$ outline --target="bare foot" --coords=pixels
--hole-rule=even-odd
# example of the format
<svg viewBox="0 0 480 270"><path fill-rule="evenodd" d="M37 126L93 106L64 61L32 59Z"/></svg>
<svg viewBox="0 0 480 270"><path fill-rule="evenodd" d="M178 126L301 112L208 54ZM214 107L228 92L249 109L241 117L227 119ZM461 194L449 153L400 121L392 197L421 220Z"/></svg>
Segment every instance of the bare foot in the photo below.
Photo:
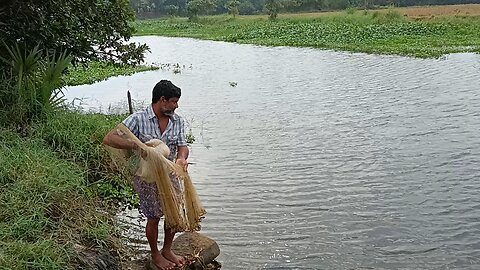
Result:
<svg viewBox="0 0 480 270"><path fill-rule="evenodd" d="M158 269L163 270L168 270L172 269L176 266L175 263L174 263L163 256L162 253L158 252L152 254L152 260L155 265Z"/></svg>
<svg viewBox="0 0 480 270"><path fill-rule="evenodd" d="M162 250L161 253L163 256L163 257L172 262L178 267L185 265L186 261L184 257L177 255L171 250Z"/></svg>

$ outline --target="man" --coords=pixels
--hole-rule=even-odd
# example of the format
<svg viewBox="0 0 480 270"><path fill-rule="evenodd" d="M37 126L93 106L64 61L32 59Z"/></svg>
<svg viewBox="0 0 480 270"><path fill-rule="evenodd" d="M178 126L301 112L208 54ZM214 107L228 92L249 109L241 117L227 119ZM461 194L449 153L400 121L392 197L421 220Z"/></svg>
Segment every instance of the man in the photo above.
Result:
<svg viewBox="0 0 480 270"><path fill-rule="evenodd" d="M169 147L170 151L169 159L175 162L186 170L188 165L187 160L189 153L186 140L184 122L182 118L175 113L181 93L181 89L168 80L162 80L155 85L152 94L152 104L142 111L137 112L131 115L122 122L128 129L144 143L152 139L160 139ZM146 183L138 176L134 176L134 187L140 198L140 211L147 217L146 231L146 235L151 251L152 260L159 269L165 270L184 265L186 263L184 258L173 253L171 248L175 232L164 226L165 233L163 247L160 251L157 244L158 238L158 229L159 221L163 214L158 197L157 187L155 183ZM132 142L122 137L117 129L113 129L104 137L103 143L115 148L122 149L136 150L137 146Z"/></svg>

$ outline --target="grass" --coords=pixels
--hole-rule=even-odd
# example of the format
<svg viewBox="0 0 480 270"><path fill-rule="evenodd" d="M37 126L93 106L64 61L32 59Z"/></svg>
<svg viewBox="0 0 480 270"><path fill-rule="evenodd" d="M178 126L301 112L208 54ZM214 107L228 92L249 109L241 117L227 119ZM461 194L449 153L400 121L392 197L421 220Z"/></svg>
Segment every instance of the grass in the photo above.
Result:
<svg viewBox="0 0 480 270"><path fill-rule="evenodd" d="M55 61L44 60L36 49L31 53L21 52L13 55L12 61L31 73L3 72L0 82L1 109L0 130L0 269L78 269L82 267L77 259L80 246L91 248L101 248L118 256L127 251L122 248L118 227L113 218L119 202L123 205L138 205L138 200L128 179L116 171L111 165L110 157L102 145L103 136L121 121L126 115L85 114L61 108L56 101L52 103L49 99L52 92L48 92L43 99L23 103L22 97L27 101L36 96L47 85L52 87L46 90L56 90L61 85L62 71L71 60L66 59L64 65L56 67ZM86 67L71 68L69 74L62 76L68 85L92 83L111 76L126 75L142 71L156 69L156 67L144 67L114 66L96 62L92 62ZM48 110L32 110L39 106L51 105ZM43 67L52 67L51 71L45 73ZM27 117L18 118L19 112ZM19 92L26 93L22 96Z"/></svg>
<svg viewBox="0 0 480 270"><path fill-rule="evenodd" d="M127 115L82 114L65 110L58 112L46 122L37 124L33 129L33 136L40 138L45 141L51 150L64 160L70 161L78 165L81 169L87 182L90 186L89 192L106 200L111 200L129 205L130 204L136 205L138 201L131 186L128 181L116 172L111 165L109 154L105 149L102 142L103 138L108 131L114 127L124 119Z"/></svg>
<svg viewBox="0 0 480 270"><path fill-rule="evenodd" d="M136 199L130 186L109 167L109 158L102 146L101 141L106 132L117 124L124 116L109 116L97 114L82 114L66 111L58 111L56 115L43 122L37 122L31 127L26 136L22 136L7 128L0 128L0 209L0 269L78 269L75 260L76 253L75 246L79 245L102 247L119 252L121 246L118 237L118 229L112 220L113 212L109 212L110 204L104 198L127 201Z"/></svg>
<svg viewBox="0 0 480 270"><path fill-rule="evenodd" d="M480 52L480 16L456 16L436 17L429 19L416 19L405 16L395 9L379 11L351 11L320 16L312 15L299 16L295 15L283 15L273 22L265 17L257 16L241 16L234 19L228 16L213 16L201 18L195 22L191 22L184 18L174 18L136 21L134 26L137 30L137 35L154 35L183 37L271 46L283 46L310 47L345 51L402 55L418 57L438 57L448 53L463 52Z"/></svg>
<svg viewBox="0 0 480 270"><path fill-rule="evenodd" d="M8 130L0 130L0 160L2 165L0 169L0 207L2 211L0 215L0 239L2 247L0 251L0 269L63 269L72 268L70 260L74 243L86 243L93 239L97 242L112 243L112 236L100 235L89 235L88 232L95 231L99 223L107 222L107 217L94 211L95 207L88 199L85 192L86 182L81 168L74 163L63 160L50 150L43 140L34 137L22 138ZM114 227L110 229L113 236Z"/></svg>
<svg viewBox="0 0 480 270"><path fill-rule="evenodd" d="M140 72L159 69L159 67L151 66L142 66L112 65L107 63L101 62L90 62L87 66L79 65L75 67L71 67L68 72L64 77L65 85L72 86L86 84L92 84L99 81L105 80L110 77L117 76L122 76L131 75L135 73Z"/></svg>

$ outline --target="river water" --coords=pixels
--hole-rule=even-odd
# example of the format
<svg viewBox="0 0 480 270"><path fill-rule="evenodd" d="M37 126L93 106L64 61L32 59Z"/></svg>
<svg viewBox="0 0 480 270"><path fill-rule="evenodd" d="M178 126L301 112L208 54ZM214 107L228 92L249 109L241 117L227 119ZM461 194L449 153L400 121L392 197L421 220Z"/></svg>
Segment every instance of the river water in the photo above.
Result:
<svg viewBox="0 0 480 270"><path fill-rule="evenodd" d="M150 37L136 37L136 41L148 43L152 51L147 57L148 63L167 64L161 70L114 78L89 86L70 87L66 93L68 99L83 98L83 108L108 112L110 104L124 103L126 90L130 90L135 100L149 102L154 84L161 79L169 79L183 89L179 112L188 121L197 141L191 146L190 173L207 212L202 231L220 245L221 254L217 259L225 269L480 269L480 56L473 54L456 54L437 59L426 59L338 52L304 48L266 47L176 38ZM143 238L143 229L137 211L123 213L131 228L127 233L134 240ZM139 249L147 250L144 242L139 244Z"/></svg>

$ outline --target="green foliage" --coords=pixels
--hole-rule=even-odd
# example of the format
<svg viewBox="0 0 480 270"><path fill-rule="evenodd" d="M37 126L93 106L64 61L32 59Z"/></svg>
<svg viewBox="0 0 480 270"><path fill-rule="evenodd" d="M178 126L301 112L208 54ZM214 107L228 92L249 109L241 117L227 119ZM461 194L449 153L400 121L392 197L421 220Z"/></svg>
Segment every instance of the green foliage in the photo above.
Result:
<svg viewBox="0 0 480 270"><path fill-rule="evenodd" d="M429 21L410 21L402 16L398 17L395 13L380 16L388 16L388 22L381 23L378 16L367 14L354 14L316 17L282 16L272 23L261 17L240 17L233 20L229 20L222 16L215 16L203 18L195 23L189 23L185 19L137 21L135 25L141 34L190 37L223 41L274 46L290 46L322 48L358 52L405 55L419 57L439 57L447 53L462 52L480 52L480 17L437 19Z"/></svg>
<svg viewBox="0 0 480 270"><path fill-rule="evenodd" d="M73 58L65 52L56 55L55 53L44 55L43 51L37 46L29 51L20 49L17 43L15 46L9 47L5 45L7 56L0 58L6 68L3 71L2 77L4 78L2 82L4 86L0 93L3 114L7 117L1 120L3 125L19 125L24 126L30 123L34 118L39 119L45 118L46 114L53 112L62 103L63 94L61 90L62 84L62 73L68 66Z"/></svg>
<svg viewBox="0 0 480 270"><path fill-rule="evenodd" d="M390 23L397 22L406 21L406 19L399 12L391 8L386 11L388 12L381 12L377 11L373 12L372 17L376 23Z"/></svg>
<svg viewBox="0 0 480 270"><path fill-rule="evenodd" d="M7 44L20 44L30 52L37 44L42 50L60 52L66 51L79 61L85 61L89 59L96 59L119 62L129 64L139 64L144 58L143 54L149 48L144 44L126 43L132 35L133 29L128 23L134 20L134 12L129 6L129 0L102 1L92 0L47 0L43 1L31 0L16 1L12 0L4 0L0 12L0 24L2 28L0 32L0 39Z"/></svg>
<svg viewBox="0 0 480 270"><path fill-rule="evenodd" d="M350 7L346 9L346 13L350 15L351 15L355 14L357 9L352 7Z"/></svg>
<svg viewBox="0 0 480 270"><path fill-rule="evenodd" d="M348 0L324 0L322 4L322 9L329 10L342 10L346 9L350 6L351 6Z"/></svg>
<svg viewBox="0 0 480 270"><path fill-rule="evenodd" d="M98 197L102 198L105 202L113 204L120 204L123 206L131 208L132 207L138 207L139 203L139 198L137 194L134 190L131 184L126 182L127 179L121 178L121 174L117 175L113 175L109 177L108 181L105 180L97 182L90 186L89 190L89 194L94 197Z"/></svg>
<svg viewBox="0 0 480 270"><path fill-rule="evenodd" d="M467 4L477 2L477 0L408 0L395 1L389 0L279 0L282 5L281 10L289 13L302 12L308 12L329 11L349 9L348 13L353 11L349 8L376 9L392 6L423 6L438 5ZM131 5L137 13L140 18L148 18L161 17L165 15L176 16L187 16L187 6L190 1L184 0L130 0ZM266 14L265 4L268 0L239 0L239 14L244 15L251 15ZM233 0L215 0L217 7L209 14L214 14L218 15L227 13L231 14L228 8L228 2ZM171 6L175 6L175 14L172 14Z"/></svg>
<svg viewBox="0 0 480 270"><path fill-rule="evenodd" d="M193 144L196 140L195 136L194 136L192 131L190 130L186 135L186 140L188 144Z"/></svg>
<svg viewBox="0 0 480 270"><path fill-rule="evenodd" d="M275 20L277 17L279 12L282 7L282 2L281 4L280 0L266 0L265 3L265 8L266 12L271 20Z"/></svg>
<svg viewBox="0 0 480 270"><path fill-rule="evenodd" d="M0 251L0 269L18 270L29 269L69 269L68 264L68 254L63 247L50 238L33 242L24 241L20 240L16 241L3 242Z"/></svg>
<svg viewBox="0 0 480 270"><path fill-rule="evenodd" d="M60 158L50 149L43 139L35 136L21 137L14 132L4 129L0 129L0 196L0 240L2 248L0 250L0 269L73 269L75 254L71 248L76 244L89 244L96 243L111 247L115 242L116 229L109 223L109 216L96 210L100 206L86 196L87 189L83 171L74 162L70 162Z"/></svg>
<svg viewBox="0 0 480 270"><path fill-rule="evenodd" d="M82 114L63 110L57 112L55 116L42 123L38 123L32 128L34 136L40 138L45 141L52 151L55 151L60 158L73 162L79 166L85 174L84 176L90 187L88 192L91 196L104 198L107 201L116 203L120 202L126 205L134 205L138 204L138 199L130 183L130 179L126 179L121 177L112 165L109 154L105 149L102 142L105 134L124 119L126 115Z"/></svg>
<svg viewBox="0 0 480 270"><path fill-rule="evenodd" d="M205 14L207 14L213 10L216 6L216 4L214 0L193 0L188 2L186 8L190 19L194 19L198 17L198 15Z"/></svg>
<svg viewBox="0 0 480 270"><path fill-rule="evenodd" d="M170 16L174 16L179 15L180 9L180 7L176 5L168 5L165 7L167 11L168 16L169 15Z"/></svg>
<svg viewBox="0 0 480 270"><path fill-rule="evenodd" d="M54 117L50 117L45 123L37 123L32 129L35 136L44 140L61 158L72 161L79 165L86 173L87 180L92 183L105 178L109 169L108 161L109 157L103 146L102 142L105 134L123 120L124 116L108 116L100 114L80 114L65 110L61 110L56 113Z"/></svg>
<svg viewBox="0 0 480 270"><path fill-rule="evenodd" d="M227 8L228 12L228 14L233 15L231 16L236 17L239 13L239 8L240 2L237 0L231 0L226 3L225 8Z"/></svg>
<svg viewBox="0 0 480 270"><path fill-rule="evenodd" d="M140 72L159 69L158 67L150 66L146 66L116 65L106 62L93 61L85 65L79 65L68 69L68 73L64 75L65 85L73 86L77 85L88 84L92 84L96 82L101 81L114 76L126 75L130 75L135 73Z"/></svg>

